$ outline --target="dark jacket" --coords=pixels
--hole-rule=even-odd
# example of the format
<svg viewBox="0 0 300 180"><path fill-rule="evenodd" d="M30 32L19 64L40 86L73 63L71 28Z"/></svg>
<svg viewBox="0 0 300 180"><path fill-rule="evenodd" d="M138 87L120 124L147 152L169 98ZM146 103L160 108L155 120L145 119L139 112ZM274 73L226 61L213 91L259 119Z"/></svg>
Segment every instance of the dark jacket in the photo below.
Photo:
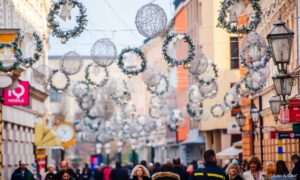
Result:
<svg viewBox="0 0 300 180"><path fill-rule="evenodd" d="M103 180L103 170L96 170L94 176L94 180Z"/></svg>
<svg viewBox="0 0 300 180"><path fill-rule="evenodd" d="M23 174L20 168L19 168L15 170L12 175L11 180L34 180L34 177L32 173L27 169L26 168Z"/></svg>
<svg viewBox="0 0 300 180"><path fill-rule="evenodd" d="M89 180L90 179L92 175L91 174L91 170L89 169L83 169L81 176L81 180Z"/></svg>
<svg viewBox="0 0 300 180"><path fill-rule="evenodd" d="M189 180L225 180L226 175L225 174L223 170L215 165L205 165L205 168L200 168L196 169L194 173L190 176Z"/></svg>
<svg viewBox="0 0 300 180"><path fill-rule="evenodd" d="M54 180L55 178L55 173L47 173L45 179L46 180Z"/></svg>
<svg viewBox="0 0 300 180"><path fill-rule="evenodd" d="M143 180L151 180L151 178L146 176L145 177L144 175ZM138 180L138 177L137 176L133 176L132 180Z"/></svg>
<svg viewBox="0 0 300 180"><path fill-rule="evenodd" d="M75 180L76 175L74 171L72 169L69 169L67 170L66 171L70 176L71 178L71 180ZM61 180L63 176L63 173L64 175L65 171L62 171L62 170L58 172L55 176L55 180Z"/></svg>
<svg viewBox="0 0 300 180"><path fill-rule="evenodd" d="M295 165L291 173L294 175L297 175L297 180L300 180L300 159Z"/></svg>
<svg viewBox="0 0 300 180"><path fill-rule="evenodd" d="M129 180L129 176L127 170L121 167L117 167L111 171L110 175L110 179L113 180Z"/></svg>
<svg viewBox="0 0 300 180"><path fill-rule="evenodd" d="M189 176L187 172L186 171L183 166L179 165L180 166L176 165L173 167L173 171L171 172L178 174L180 176L180 180L188 180Z"/></svg>
<svg viewBox="0 0 300 180"><path fill-rule="evenodd" d="M235 178L231 179L230 179L228 175L227 174L225 180L239 180L243 180L243 177L239 175L238 174Z"/></svg>
<svg viewBox="0 0 300 180"><path fill-rule="evenodd" d="M152 180L180 180L180 176L174 173L170 172L159 172L155 173L152 177Z"/></svg>

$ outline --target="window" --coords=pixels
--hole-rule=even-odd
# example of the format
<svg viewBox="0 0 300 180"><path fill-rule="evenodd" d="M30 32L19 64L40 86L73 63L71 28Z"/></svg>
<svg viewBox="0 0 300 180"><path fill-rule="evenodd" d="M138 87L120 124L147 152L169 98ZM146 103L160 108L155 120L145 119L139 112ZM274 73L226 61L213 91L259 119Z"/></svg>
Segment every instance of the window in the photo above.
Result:
<svg viewBox="0 0 300 180"><path fill-rule="evenodd" d="M231 62L230 60L231 64L231 69L238 69L239 67L239 46L238 37L230 37L230 48Z"/></svg>
<svg viewBox="0 0 300 180"><path fill-rule="evenodd" d="M61 96L58 92L51 88L49 91L50 97L50 102L61 102Z"/></svg>

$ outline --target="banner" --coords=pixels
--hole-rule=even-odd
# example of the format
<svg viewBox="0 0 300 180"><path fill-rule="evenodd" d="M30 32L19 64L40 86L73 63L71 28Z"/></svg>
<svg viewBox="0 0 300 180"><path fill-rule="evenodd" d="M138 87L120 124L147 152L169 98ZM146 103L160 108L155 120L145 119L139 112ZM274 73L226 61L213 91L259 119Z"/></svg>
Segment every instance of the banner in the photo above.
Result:
<svg viewBox="0 0 300 180"><path fill-rule="evenodd" d="M29 93L30 89L29 82L25 81L19 81L18 84L18 86L13 90L4 89L4 105L11 106L28 106L29 104Z"/></svg>

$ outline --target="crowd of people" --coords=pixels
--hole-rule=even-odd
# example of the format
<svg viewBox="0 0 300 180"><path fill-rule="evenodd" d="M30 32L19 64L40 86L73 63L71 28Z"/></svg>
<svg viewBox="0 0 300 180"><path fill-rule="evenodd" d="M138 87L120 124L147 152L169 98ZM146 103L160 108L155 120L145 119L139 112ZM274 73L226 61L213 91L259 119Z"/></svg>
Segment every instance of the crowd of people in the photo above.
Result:
<svg viewBox="0 0 300 180"><path fill-rule="evenodd" d="M240 162L234 159L226 164L223 168L217 167L217 159L214 150L207 150L204 154L204 162L198 161L199 162L194 161L187 166L182 165L180 158L174 158L173 161L168 160L165 164L156 163L154 164L143 161L134 167L128 166L122 167L121 163L117 161L114 168L100 164L95 172L92 172L86 163L85 167L80 172L79 168L75 171L69 167L68 162L62 161L58 172L55 171L56 169L54 165L48 166L48 171L44 179L47 180L286 180L291 179L300 180L300 157L297 155L293 155L291 159L294 164L293 170L290 173L287 167L285 161L280 160L275 163L277 164L268 163L264 169L259 159L255 156L250 158L249 161L243 160L245 161ZM11 180L32 180L35 178L32 174L26 167L24 162L20 161L20 166L12 175Z"/></svg>

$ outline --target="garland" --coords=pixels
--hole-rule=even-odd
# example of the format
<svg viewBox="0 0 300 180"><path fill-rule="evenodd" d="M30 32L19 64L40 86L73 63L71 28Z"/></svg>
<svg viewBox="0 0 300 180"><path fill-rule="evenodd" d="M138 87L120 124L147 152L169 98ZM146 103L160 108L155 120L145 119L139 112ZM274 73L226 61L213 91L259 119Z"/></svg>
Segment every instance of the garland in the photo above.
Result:
<svg viewBox="0 0 300 180"><path fill-rule="evenodd" d="M105 73L105 78L101 81L99 82L101 83L94 82L90 77L89 69L94 65L96 65L92 63L88 65L85 70L85 78L86 82L88 85L92 85L98 87L102 87L107 84L108 80L109 74L108 70L105 68L104 67Z"/></svg>
<svg viewBox="0 0 300 180"><path fill-rule="evenodd" d="M162 75L161 80L161 81L165 81L166 85L164 89L160 91L156 91L159 89L157 88L159 85L155 87L147 86L147 90L152 94L159 96L160 96L166 93L167 92L168 92L169 87L169 83L166 77L167 76Z"/></svg>
<svg viewBox="0 0 300 180"><path fill-rule="evenodd" d="M60 38L62 43L66 43L69 39L77 37L82 33L87 25L87 19L86 8L81 4L83 3L78 2L75 0L61 0L58 2L54 3L47 18L49 28L52 29L52 35L56 37ZM56 21L55 20L55 15L56 17L59 13L60 7L61 5L65 5L68 3L72 3L74 8L76 5L79 9L79 16L76 16L76 22L79 24L72 29L68 30L62 30L60 27L59 23Z"/></svg>
<svg viewBox="0 0 300 180"><path fill-rule="evenodd" d="M186 105L187 111L187 112L189 115L189 116L193 118L198 116L202 114L203 113L202 102L200 105L200 109L199 110L195 110L191 109L191 107L189 103Z"/></svg>
<svg viewBox="0 0 300 180"><path fill-rule="evenodd" d="M165 59L170 66L175 66L184 65L185 67L189 67L191 62L194 58L195 54L195 47L192 41L191 37L186 34L177 34L173 33L175 34L168 35L165 40L163 44L163 48L162 49L163 55ZM180 38L178 37L183 36L182 39L188 44L189 48L188 52L188 56L186 59L178 60L174 58L171 57L168 53L168 47L171 42L176 38Z"/></svg>
<svg viewBox="0 0 300 180"><path fill-rule="evenodd" d="M77 97L76 100L80 108L81 109L86 112L89 112L91 109L95 104L95 100L92 96L91 94L87 93L85 94L81 97ZM87 107L83 107L83 99L85 98L90 98L89 101L90 99L92 103ZM88 116L89 118L93 116ZM94 120L92 117L91 120Z"/></svg>
<svg viewBox="0 0 300 180"><path fill-rule="evenodd" d="M246 59L245 56L248 49L249 48L252 46L256 46L256 43L249 43L248 45L243 47L241 53L240 57L240 61L243 66L248 68L252 68L254 70L261 69L259 68L264 68L271 58L272 56L272 49L269 47L267 47L266 53L262 58L260 61L260 63L258 65L252 66L248 64Z"/></svg>
<svg viewBox="0 0 300 180"><path fill-rule="evenodd" d="M217 27L219 27L225 29L228 33L243 34L247 34L253 30L257 28L258 25L261 21L261 17L263 13L260 5L259 0L249 0L250 3L254 11L255 11L255 15L248 19L250 19L249 25L245 26L243 24L242 28L238 28L237 25L233 25L231 22L226 20L227 16L227 15L229 12L229 8L234 4L234 0L223 0L221 3L221 7L218 19L218 23Z"/></svg>
<svg viewBox="0 0 300 180"><path fill-rule="evenodd" d="M118 65L120 69L121 69L124 74L131 76L131 75L135 76L145 71L147 64L147 62L144 54L140 49L136 48L126 48L128 49L123 49L121 53L118 58ZM137 54L142 60L140 68L126 68L124 62L124 54L129 53L129 52Z"/></svg>
<svg viewBox="0 0 300 180"><path fill-rule="evenodd" d="M33 57L27 58L22 58L21 56L16 59L27 67L31 67L33 64L39 60L43 52L43 43L41 39L37 33L35 32L34 31L33 36L35 40L35 51ZM13 41L16 42L18 44L22 39L23 37L18 33L15 40Z"/></svg>
<svg viewBox="0 0 300 180"><path fill-rule="evenodd" d="M197 81L199 82L197 83L204 84L211 83L215 82L217 77L219 77L218 74L218 72L217 65L212 62L211 65L213 69L214 75L213 79L212 77L210 81L208 81L206 80L205 82L204 78L203 78L199 76L195 76Z"/></svg>
<svg viewBox="0 0 300 180"><path fill-rule="evenodd" d="M249 71L248 71L244 77L241 82L244 83L246 88L254 93L258 92L259 91L263 88L264 84L263 84L256 88L252 86L251 85L247 80L247 77L251 75Z"/></svg>
<svg viewBox="0 0 300 180"><path fill-rule="evenodd" d="M211 93L205 94L202 93L204 98L206 99L209 98L209 99L213 98L217 95L218 91L218 85L216 79L212 78L212 80L204 80L203 78L203 83L202 81L201 86L210 86L208 85L213 84L217 87L210 92ZM201 93L201 90L200 91Z"/></svg>
<svg viewBox="0 0 300 180"><path fill-rule="evenodd" d="M17 38L18 38L19 34L18 34L16 38L16 40L15 40L12 42L8 44L6 43L0 43L0 50L4 49L5 48L13 49L14 53L14 58L18 60L14 62L11 65L7 66L4 65L2 60L1 62L0 60L0 71L3 72L8 72L18 69L19 65L19 61L17 61L21 58L22 54L20 47L19 49Z"/></svg>
<svg viewBox="0 0 300 180"><path fill-rule="evenodd" d="M231 107L231 108L236 106L239 102L239 98L237 97L233 99L233 100L229 102L227 101L227 97L228 97L230 93L228 92L227 92L224 97L224 103L227 107ZM233 96L235 95L230 94Z"/></svg>
<svg viewBox="0 0 300 180"><path fill-rule="evenodd" d="M69 77L65 72L57 70L54 70L53 73L52 77L50 81L50 87L56 91L61 92L65 92L63 91L67 90L70 85L70 79ZM54 77L56 73L57 73L59 72L63 73L67 81L66 85L62 88L60 88L56 87L53 83L53 77Z"/></svg>
<svg viewBox="0 0 300 180"><path fill-rule="evenodd" d="M215 104L215 105L211 107L211 113L213 117L218 118L223 117L225 113L223 108L221 104ZM223 110L221 114L220 115L216 115L213 110L214 108L218 107L219 107Z"/></svg>

